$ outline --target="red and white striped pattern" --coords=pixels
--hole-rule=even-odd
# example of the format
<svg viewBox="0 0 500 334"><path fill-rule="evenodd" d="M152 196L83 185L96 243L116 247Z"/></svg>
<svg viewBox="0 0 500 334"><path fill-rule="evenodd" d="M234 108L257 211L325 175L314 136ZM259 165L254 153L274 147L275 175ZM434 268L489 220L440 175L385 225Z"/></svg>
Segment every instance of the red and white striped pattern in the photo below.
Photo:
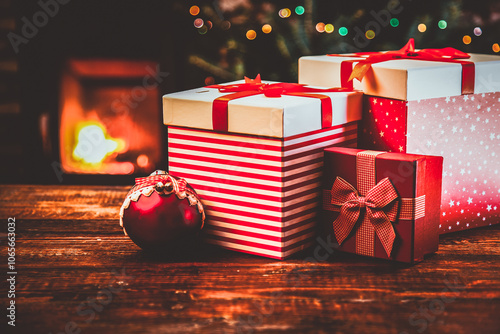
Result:
<svg viewBox="0 0 500 334"><path fill-rule="evenodd" d="M356 147L357 139L357 121L342 125L282 139L244 135L219 133L211 131L168 126L169 171L172 175L184 178L195 188L201 199L206 211L205 232L207 241L237 251L279 259L283 259L311 245L314 237L317 213L321 204L321 183L323 160L323 149L328 146Z"/></svg>

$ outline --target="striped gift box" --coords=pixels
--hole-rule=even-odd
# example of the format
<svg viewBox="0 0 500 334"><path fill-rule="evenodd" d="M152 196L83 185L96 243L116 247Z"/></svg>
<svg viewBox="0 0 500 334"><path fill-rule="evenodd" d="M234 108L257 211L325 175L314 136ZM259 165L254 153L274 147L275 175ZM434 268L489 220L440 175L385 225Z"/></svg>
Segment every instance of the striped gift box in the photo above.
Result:
<svg viewBox="0 0 500 334"><path fill-rule="evenodd" d="M328 146L356 147L357 137L357 122L348 123L284 138L276 138L218 132L173 126L168 127L169 170L171 174L184 178L198 191L206 210L205 235L208 242L236 251L278 259L283 259L310 246L314 239L317 217L321 203L321 189L323 158L323 149Z"/></svg>

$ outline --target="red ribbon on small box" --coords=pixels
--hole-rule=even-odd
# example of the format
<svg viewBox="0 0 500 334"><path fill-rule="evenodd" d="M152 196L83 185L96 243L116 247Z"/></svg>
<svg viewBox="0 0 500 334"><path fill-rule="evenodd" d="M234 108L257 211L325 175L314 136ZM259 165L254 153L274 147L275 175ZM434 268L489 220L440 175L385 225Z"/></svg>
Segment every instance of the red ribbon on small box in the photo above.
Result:
<svg viewBox="0 0 500 334"><path fill-rule="evenodd" d="M475 72L475 66L473 62L462 60L470 58L469 54L450 47L439 49L423 49L416 52L413 38L411 38L407 44L401 50L382 52L359 52L348 55L342 54L329 54L329 56L354 57L362 57L362 60L346 60L341 63L341 86L351 89L353 88L353 79L355 78L361 81L373 64L390 60L405 59L458 63L462 65L462 94L474 94ZM359 62L353 67L353 62Z"/></svg>
<svg viewBox="0 0 500 334"><path fill-rule="evenodd" d="M228 105L229 101L250 96L263 94L267 97L272 98L278 98L284 95L296 96L321 99L321 120L322 128L327 128L332 126L332 105L330 96L318 93L341 92L353 91L348 88L332 88L324 89L308 87L302 84L288 83L284 83L266 84L261 82L260 73L255 79L245 78L245 83L229 85L215 85L207 86L207 88L217 88L221 92L227 92L233 94L228 94L215 99L212 106L212 114L213 130L227 132L228 130Z"/></svg>
<svg viewBox="0 0 500 334"><path fill-rule="evenodd" d="M363 151L356 155L356 171L358 190L343 178L337 177L333 184L331 190L324 190L323 208L330 211L336 211L340 213L333 223L333 228L337 241L341 246L354 229L357 222L362 218L356 233L356 254L373 256L375 244L374 236L376 234L384 248L388 257L390 258L396 236L393 224L396 220L411 220L425 216L425 196L414 198L400 198L389 178L384 178L376 184L375 161L377 155L385 152Z"/></svg>

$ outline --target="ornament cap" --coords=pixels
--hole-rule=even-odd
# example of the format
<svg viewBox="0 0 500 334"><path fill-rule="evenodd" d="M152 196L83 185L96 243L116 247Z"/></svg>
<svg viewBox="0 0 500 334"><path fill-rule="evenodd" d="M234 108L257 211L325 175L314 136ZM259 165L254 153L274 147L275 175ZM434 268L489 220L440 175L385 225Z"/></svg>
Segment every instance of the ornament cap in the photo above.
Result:
<svg viewBox="0 0 500 334"><path fill-rule="evenodd" d="M154 185L155 189L158 193L163 193L165 187L163 183L161 182L163 181L160 181Z"/></svg>
<svg viewBox="0 0 500 334"><path fill-rule="evenodd" d="M131 201L137 202L142 194L143 195L148 197L155 191L160 195L166 195L175 194L179 200L187 198L190 206L197 206L198 211L202 216L202 223L201 228L203 228L205 217L204 209L200 199L194 190L190 187L185 179L171 176L166 171L160 170L156 170L147 177L137 178L134 186L128 193L120 210L120 224L123 228L123 217L124 211L128 208Z"/></svg>
<svg viewBox="0 0 500 334"><path fill-rule="evenodd" d="M148 176L163 175L168 175L168 173L166 171L162 170L157 170L153 172Z"/></svg>

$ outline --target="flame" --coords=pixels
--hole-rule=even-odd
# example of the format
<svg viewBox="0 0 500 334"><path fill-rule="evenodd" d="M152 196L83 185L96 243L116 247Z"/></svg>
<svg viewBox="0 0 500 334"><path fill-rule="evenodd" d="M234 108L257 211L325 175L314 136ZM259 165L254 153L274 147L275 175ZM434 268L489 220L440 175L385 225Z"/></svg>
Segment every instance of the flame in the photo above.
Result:
<svg viewBox="0 0 500 334"><path fill-rule="evenodd" d="M125 147L125 142L121 139L112 138L108 135L106 130L103 125L97 122L86 122L84 123L80 123L77 127L77 138L75 147L73 151L73 158L76 160L81 160L85 163L90 164L99 164L108 156L114 153L123 151Z"/></svg>

